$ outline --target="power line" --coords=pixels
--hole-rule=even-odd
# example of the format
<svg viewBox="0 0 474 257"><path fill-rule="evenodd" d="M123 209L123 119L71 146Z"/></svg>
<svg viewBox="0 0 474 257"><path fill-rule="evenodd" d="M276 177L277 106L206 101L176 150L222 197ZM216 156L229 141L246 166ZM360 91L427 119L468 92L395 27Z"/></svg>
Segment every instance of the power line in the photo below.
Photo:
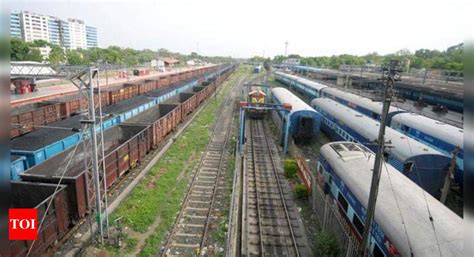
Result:
<svg viewBox="0 0 474 257"><path fill-rule="evenodd" d="M40 230L41 232L41 228L47 215L49 210L56 195L63 179L65 174L69 167L73 158L73 157L77 156L75 154L79 145L77 143L70 155L67 163L62 172L59 180L56 185L55 189L48 203L45 211L40 223L39 222L38 229L38 234ZM28 249L26 256L29 256L32 249L36 241L37 240L34 240L31 245ZM81 132L79 139L80 140L81 140L83 136L83 132Z"/></svg>

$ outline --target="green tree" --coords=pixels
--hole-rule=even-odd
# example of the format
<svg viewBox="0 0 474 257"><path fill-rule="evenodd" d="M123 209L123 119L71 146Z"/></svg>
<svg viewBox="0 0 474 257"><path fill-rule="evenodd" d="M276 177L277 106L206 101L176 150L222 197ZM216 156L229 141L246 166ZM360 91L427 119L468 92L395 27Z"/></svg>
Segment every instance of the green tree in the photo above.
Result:
<svg viewBox="0 0 474 257"><path fill-rule="evenodd" d="M50 50L48 61L52 64L57 64L64 63L66 59L65 53L61 47L54 45L51 46L51 52Z"/></svg>
<svg viewBox="0 0 474 257"><path fill-rule="evenodd" d="M77 51L70 51L66 54L67 58L67 63L71 65L82 65L86 64L84 61L83 57L81 53Z"/></svg>
<svg viewBox="0 0 474 257"><path fill-rule="evenodd" d="M20 39L16 38L11 38L10 42L11 44L11 60L14 61L34 61L39 62L43 61L43 59L40 52L37 48L35 48L30 44Z"/></svg>

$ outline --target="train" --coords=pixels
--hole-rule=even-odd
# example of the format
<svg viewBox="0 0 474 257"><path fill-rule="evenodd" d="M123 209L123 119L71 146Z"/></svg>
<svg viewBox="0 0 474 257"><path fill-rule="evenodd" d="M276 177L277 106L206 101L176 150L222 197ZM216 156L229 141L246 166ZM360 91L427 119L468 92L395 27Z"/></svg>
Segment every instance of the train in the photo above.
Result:
<svg viewBox="0 0 474 257"><path fill-rule="evenodd" d="M406 110L391 106L387 118L387 125L422 143L427 145L441 152L447 156L451 156L455 148L459 148L457 156L457 166L455 176L455 181L462 186L463 182L464 160L463 135L463 129L426 117L412 113ZM383 104L380 102L375 102L370 99L350 93L345 91L303 78L293 75L280 72L275 72L276 79L294 89L310 99L325 97L330 98L359 112L364 115L378 121L381 121L381 116Z"/></svg>
<svg viewBox="0 0 474 257"><path fill-rule="evenodd" d="M272 102L275 104L291 104L291 109L289 119L289 134L297 144L308 143L317 137L319 133L321 122L321 115L310 106L300 99L287 89L278 87L272 89ZM286 113L283 111L272 112L272 117L277 125L282 129L286 124Z"/></svg>
<svg viewBox="0 0 474 257"><path fill-rule="evenodd" d="M451 110L459 112L463 112L464 106L464 102L461 94L450 92L438 92L430 88L424 88L411 84L400 82L394 83L394 89L398 94L406 99L417 101L421 99L427 103L436 106L444 106ZM322 74L327 78L335 78L340 75L340 72L336 70L324 69L298 65L289 67L294 73L309 74L313 73ZM375 90L380 89L380 82L368 80L365 83L364 79L362 82L366 84L364 87ZM440 90L446 90L441 87Z"/></svg>
<svg viewBox="0 0 474 257"><path fill-rule="evenodd" d="M10 116L10 125L11 123L10 137L14 138L30 132L41 126L50 124L70 117L78 114L82 104L83 108L87 108L87 99L80 97L76 94L53 97L45 101L22 105L13 107ZM207 79L207 75L219 69L218 65L213 67L205 67L194 70L184 71L178 73L163 75L158 75L154 77L136 81L110 85L106 87L101 87L100 92L102 106L111 105L158 88L166 87L179 82L191 80L198 77L202 80ZM99 91L95 89L95 94L94 98L96 103L100 102L98 96Z"/></svg>
<svg viewBox="0 0 474 257"><path fill-rule="evenodd" d="M51 123L46 127L40 128L11 140L11 154L27 157L28 167L32 167L64 151L80 142L81 117L77 115L66 119ZM105 130L124 122L128 119L143 112L152 107L174 96L191 88L199 91L205 87L197 87L200 79L188 80L180 83L176 82L168 86L159 88L115 103L102 108L102 112L105 117L103 120L102 129ZM212 78L220 72L228 71L229 66L216 72L203 76L206 80L207 85L216 81ZM10 171L14 171L18 169L12 167ZM12 178L17 177L16 175L12 174ZM98 131L101 130L99 125Z"/></svg>
<svg viewBox="0 0 474 257"><path fill-rule="evenodd" d="M264 91L262 87L256 84L251 84L253 85L247 85L246 87L248 92L246 93L247 97L246 101L250 103L251 105L256 107L265 105L267 102L267 95ZM255 119L263 119L267 112L265 110L261 110L249 109L247 112L249 117Z"/></svg>
<svg viewBox="0 0 474 257"><path fill-rule="evenodd" d="M10 207L19 208L37 208L39 220L45 215L48 222L39 231L39 238L36 242L30 256L42 256L53 246L62 240L75 225L81 223L82 219L88 215L90 205L94 203L94 198L88 193L89 173L84 164L84 158L90 158L90 152L81 148L90 140L86 138L84 142L66 150L41 163L26 169L23 173L17 174L22 181L11 181L13 200ZM235 70L235 65L229 65L222 70L218 79L209 78L198 86L185 90L161 103L154 106L124 122L110 128L104 132L104 160L105 186L109 190L115 185L132 169L141 163L152 150L160 146L168 134L174 130L197 108L216 91L218 86ZM31 243L19 240L10 242L11 257L25 256ZM47 204L51 201L52 205L48 212L45 212ZM66 165L71 160L69 166Z"/></svg>
<svg viewBox="0 0 474 257"><path fill-rule="evenodd" d="M409 137L394 129L387 127L385 133L385 140L388 142L384 151L384 156L386 161L435 197L439 197L441 189L445 180L451 160L451 158L436 150ZM311 102L311 106L322 115L322 119L321 130L327 133L334 140L340 140L360 143L365 145L373 151L377 150L377 142L380 126L379 122L361 114L354 110L329 98L316 98Z"/></svg>
<svg viewBox="0 0 474 257"><path fill-rule="evenodd" d="M439 256L464 256L463 245L463 222L461 218L432 196L424 193L423 189L401 174L389 164L382 166L380 185L372 229L370 235L368 247L370 255L375 257L410 256L424 257ZM321 148L317 166L317 173L320 188L332 198L344 220L350 227L349 232L354 235L360 242L363 234L375 157L374 153L363 144L347 142L334 142L326 144Z"/></svg>

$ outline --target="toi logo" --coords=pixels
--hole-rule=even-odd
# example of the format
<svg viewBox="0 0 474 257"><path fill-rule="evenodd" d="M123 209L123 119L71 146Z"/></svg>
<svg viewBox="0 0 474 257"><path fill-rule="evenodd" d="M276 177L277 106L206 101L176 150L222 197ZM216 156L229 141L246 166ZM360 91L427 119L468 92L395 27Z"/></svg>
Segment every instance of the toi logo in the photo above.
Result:
<svg viewBox="0 0 474 257"><path fill-rule="evenodd" d="M38 232L37 234L38 224L38 214L37 209L31 208L10 208L9 211L9 240L37 240Z"/></svg>

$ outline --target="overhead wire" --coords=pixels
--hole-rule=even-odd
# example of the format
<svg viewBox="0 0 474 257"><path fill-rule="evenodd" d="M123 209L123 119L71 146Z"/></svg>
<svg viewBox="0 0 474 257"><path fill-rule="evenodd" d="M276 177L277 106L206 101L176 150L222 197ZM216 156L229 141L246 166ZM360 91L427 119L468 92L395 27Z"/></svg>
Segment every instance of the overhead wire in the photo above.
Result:
<svg viewBox="0 0 474 257"><path fill-rule="evenodd" d="M59 190L60 186L65 174L68 169L71 162L75 156L75 154L78 148L79 144L76 144L73 151L71 152L68 160L67 163L62 172L60 178L57 183L54 191L50 198L43 216L41 219L41 221L38 226L38 234L40 230L41 232L41 228L47 215L49 210L56 195ZM26 256L29 256L34 245L36 241L37 240L34 240L28 249ZM82 131L79 137L79 140L81 140L83 136L83 132Z"/></svg>
<svg viewBox="0 0 474 257"><path fill-rule="evenodd" d="M413 168L415 168L415 170L418 180L420 184L420 189L422 193L427 211L428 213L429 219L432 226L433 231L439 253L441 257L443 256L437 233L434 222L434 219L431 212L426 195L420 173L417 167L418 167L416 160L415 158L413 161ZM408 135L405 135L404 139L406 140L410 153L413 157L413 152L409 137ZM401 110L396 105L397 111ZM403 122L403 120L402 116L400 116L402 120Z"/></svg>

